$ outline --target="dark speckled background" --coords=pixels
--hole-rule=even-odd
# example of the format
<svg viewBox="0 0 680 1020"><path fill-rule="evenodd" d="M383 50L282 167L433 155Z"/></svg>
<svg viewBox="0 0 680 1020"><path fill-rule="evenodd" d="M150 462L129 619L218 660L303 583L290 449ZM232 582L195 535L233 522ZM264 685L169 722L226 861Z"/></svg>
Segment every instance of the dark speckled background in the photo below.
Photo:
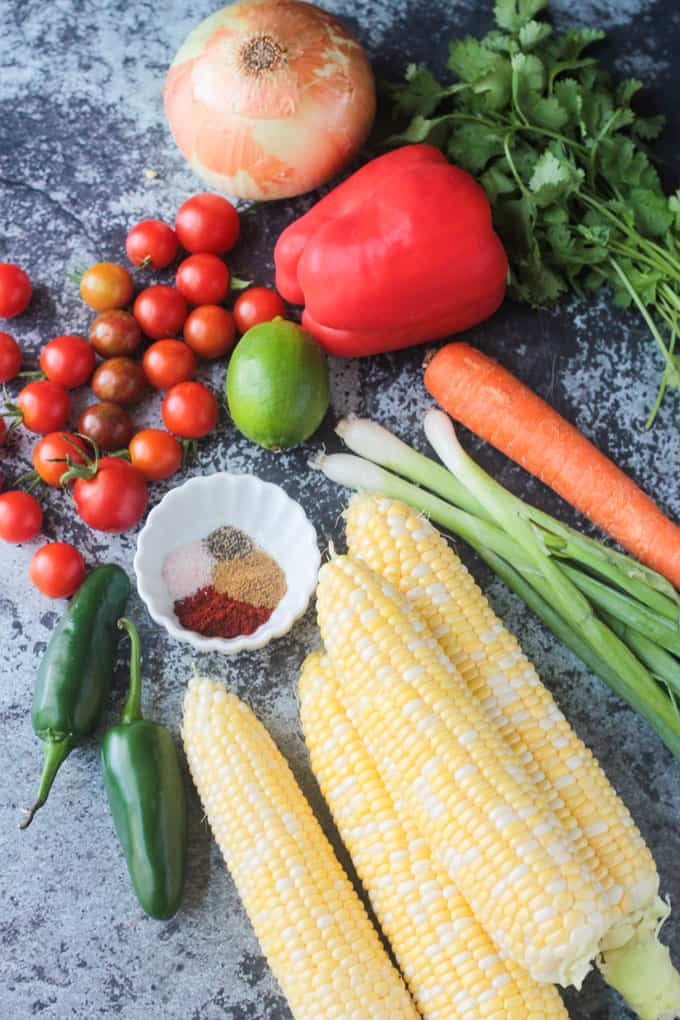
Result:
<svg viewBox="0 0 680 1020"><path fill-rule="evenodd" d="M0 549L0 777L0 1017L202 1020L283 1020L288 1016L192 793L188 882L183 910L167 925L145 918L133 897L103 795L96 740L72 755L58 778L48 805L25 834L18 831L19 808L32 800L40 764L40 746L30 727L31 688L36 666L62 607L35 593L26 572L36 543ZM166 128L160 102L164 70L192 25L214 9L208 0L192 5L63 0L0 0L0 259L24 264L36 286L30 311L11 325L29 353L58 333L85 331L89 317L65 273L98 258L121 258L126 229L143 216L171 219L178 204L201 186L183 165ZM667 400L651 435L640 427L654 396L659 365L650 341L634 318L614 312L604 297L596 304L569 303L544 314L508 304L493 320L470 333L469 339L500 358L605 449L675 517L680 517L679 396ZM578 732L591 745L636 817L658 860L664 891L680 903L680 768L646 726L577 663L481 565L465 556L499 611L517 633ZM307 468L308 457L321 443L336 447L331 424L348 410L373 415L422 447L421 416L428 403L420 381L421 349L366 361L333 364L333 407L324 431L306 447L280 457L256 450L225 421L190 473L219 470L252 471L279 482L311 511L322 546L342 540L339 518L346 495ZM326 823L300 736L293 686L300 662L317 637L312 612L288 636L256 654L237 657L201 656L165 637L134 598L130 608L145 641L146 712L178 728L182 695L192 666L220 676L249 702L277 738ZM572 19L608 28L611 42L602 52L621 74L634 74L648 83L647 104L670 115L663 156L678 166L680 154L679 65L672 62L680 42L680 13L674 0L556 0L552 7L561 25ZM468 0L334 0L327 6L346 18L370 50L381 73L398 72L409 58L442 63L448 37L489 27L491 3ZM265 283L272 281L272 247L282 227L311 204L309 198L260 209L244 218L243 238L231 261L236 274ZM45 538L76 541L90 562L113 559L130 571L137 534L111 538L84 530L58 492L45 493ZM468 435L467 446L509 487L570 520L574 517L551 493ZM595 975L580 994L566 995L572 1020L621 1020L629 1015ZM2 454L2 470L9 479L30 463L30 444L24 437ZM158 401L150 399L138 415L140 422L158 422ZM108 720L120 707L125 680L119 672ZM666 927L666 937L680 956L680 922ZM218 391L225 366L203 373ZM168 486L153 487L154 503Z"/></svg>

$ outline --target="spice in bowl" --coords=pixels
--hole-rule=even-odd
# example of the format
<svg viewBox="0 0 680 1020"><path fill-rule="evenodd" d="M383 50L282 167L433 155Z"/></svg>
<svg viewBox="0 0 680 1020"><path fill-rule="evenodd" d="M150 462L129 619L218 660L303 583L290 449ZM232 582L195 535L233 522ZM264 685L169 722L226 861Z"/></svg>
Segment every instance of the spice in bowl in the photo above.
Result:
<svg viewBox="0 0 680 1020"><path fill-rule="evenodd" d="M285 575L278 563L254 543L251 537L238 528L226 524L212 531L205 539L193 542L174 550L167 556L163 566L163 577L174 602L174 611L181 626L204 636L228 638L252 634L269 618L287 590Z"/></svg>

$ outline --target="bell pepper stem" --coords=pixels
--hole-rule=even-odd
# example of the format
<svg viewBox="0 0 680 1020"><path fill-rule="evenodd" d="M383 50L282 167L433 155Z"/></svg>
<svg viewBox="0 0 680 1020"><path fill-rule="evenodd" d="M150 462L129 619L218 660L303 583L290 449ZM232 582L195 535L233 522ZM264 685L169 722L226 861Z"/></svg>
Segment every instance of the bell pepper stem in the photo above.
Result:
<svg viewBox="0 0 680 1020"><path fill-rule="evenodd" d="M118 620L118 628L126 631L130 639L131 646L130 661L130 677L128 693L120 719L122 726L142 719L141 706L141 644L138 631L134 624L127 618L124 617Z"/></svg>
<svg viewBox="0 0 680 1020"><path fill-rule="evenodd" d="M45 803L58 770L65 759L73 748L73 743L70 737L66 737L60 740L48 739L44 742L44 763L39 785L38 794L33 806L29 809L26 818L19 824L22 830L26 829L30 824L35 814Z"/></svg>

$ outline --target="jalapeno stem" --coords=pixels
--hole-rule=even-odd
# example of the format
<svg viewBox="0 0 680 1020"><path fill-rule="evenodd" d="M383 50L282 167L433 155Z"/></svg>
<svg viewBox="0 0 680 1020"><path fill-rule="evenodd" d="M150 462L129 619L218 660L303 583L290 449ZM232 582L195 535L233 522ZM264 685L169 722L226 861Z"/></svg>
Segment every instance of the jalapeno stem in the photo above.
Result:
<svg viewBox="0 0 680 1020"><path fill-rule="evenodd" d="M120 719L121 725L129 724L142 718L141 707L141 644L138 632L134 624L127 618L123 617L118 620L118 628L126 631L131 641L130 663L130 679L128 693Z"/></svg>
<svg viewBox="0 0 680 1020"><path fill-rule="evenodd" d="M70 737L66 737L61 740L53 740L47 739L44 744L44 763L36 801L29 810L27 816L19 825L22 830L29 826L36 812L43 806L47 799L53 782L59 768L72 749L73 743Z"/></svg>

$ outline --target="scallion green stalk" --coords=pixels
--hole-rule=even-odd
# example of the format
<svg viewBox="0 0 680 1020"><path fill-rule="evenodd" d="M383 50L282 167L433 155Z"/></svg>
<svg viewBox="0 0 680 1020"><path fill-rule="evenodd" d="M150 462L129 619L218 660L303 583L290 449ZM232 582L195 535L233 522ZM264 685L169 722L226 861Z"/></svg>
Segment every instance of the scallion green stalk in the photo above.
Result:
<svg viewBox="0 0 680 1020"><path fill-rule="evenodd" d="M562 570L597 609L604 609L625 625L632 627L644 634L658 645L676 654L680 654L680 627L678 623L650 610L625 594L612 589L602 582L579 571L564 562Z"/></svg>

